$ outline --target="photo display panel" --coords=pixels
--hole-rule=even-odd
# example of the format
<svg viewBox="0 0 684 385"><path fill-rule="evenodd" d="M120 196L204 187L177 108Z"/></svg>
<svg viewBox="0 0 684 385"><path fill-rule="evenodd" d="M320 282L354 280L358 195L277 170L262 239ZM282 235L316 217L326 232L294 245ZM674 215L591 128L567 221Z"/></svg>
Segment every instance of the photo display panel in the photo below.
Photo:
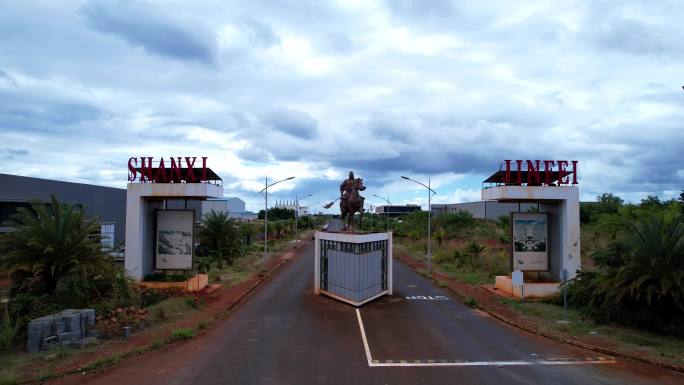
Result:
<svg viewBox="0 0 684 385"><path fill-rule="evenodd" d="M192 269L193 265L194 233L194 210L159 210L157 213L157 226L155 254L156 269Z"/></svg>
<svg viewBox="0 0 684 385"><path fill-rule="evenodd" d="M512 269L526 271L548 271L548 214L544 213L512 213Z"/></svg>

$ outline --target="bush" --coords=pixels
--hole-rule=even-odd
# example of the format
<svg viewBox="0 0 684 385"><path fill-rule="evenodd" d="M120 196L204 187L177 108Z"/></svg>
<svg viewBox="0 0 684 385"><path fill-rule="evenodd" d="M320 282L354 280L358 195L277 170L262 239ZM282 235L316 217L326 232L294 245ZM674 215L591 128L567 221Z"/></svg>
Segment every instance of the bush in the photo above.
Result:
<svg viewBox="0 0 684 385"><path fill-rule="evenodd" d="M181 328L174 330L172 333L172 340L185 340L192 339L195 335L195 331L191 328Z"/></svg>
<svg viewBox="0 0 684 385"><path fill-rule="evenodd" d="M478 303L476 299L472 297L468 297L464 302L464 304L472 308L476 308L478 307Z"/></svg>
<svg viewBox="0 0 684 385"><path fill-rule="evenodd" d="M144 281L155 282L182 282L186 281L192 277L192 273L176 274L167 274L159 272L157 272L150 274L146 275L143 279Z"/></svg>
<svg viewBox="0 0 684 385"><path fill-rule="evenodd" d="M11 350L18 333L18 327L15 325L13 325L9 322L3 322L0 326L0 352L7 352Z"/></svg>
<svg viewBox="0 0 684 385"><path fill-rule="evenodd" d="M593 256L597 264L597 269L579 273L576 279L569 283L568 291L570 303L579 307L583 313L598 322L615 322L625 325L677 336L684 337L684 221L681 215L671 216L663 212L635 218L623 219L622 230L616 233L616 239L604 247L597 250Z"/></svg>
<svg viewBox="0 0 684 385"><path fill-rule="evenodd" d="M99 231L100 225L96 219L86 220L82 208L69 204L60 204L53 195L50 205L31 203L31 209L19 208L10 225L15 229L0 236L0 269L5 270L13 281L13 292L29 292L39 294L54 294L60 283L66 278L75 276L91 278L111 265L111 260L103 254L98 236L92 236Z"/></svg>

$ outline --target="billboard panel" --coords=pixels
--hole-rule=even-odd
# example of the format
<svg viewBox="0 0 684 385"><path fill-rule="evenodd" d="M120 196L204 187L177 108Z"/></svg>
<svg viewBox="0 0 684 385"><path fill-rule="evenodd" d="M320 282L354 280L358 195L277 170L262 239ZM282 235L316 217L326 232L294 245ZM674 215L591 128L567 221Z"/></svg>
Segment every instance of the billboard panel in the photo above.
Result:
<svg viewBox="0 0 684 385"><path fill-rule="evenodd" d="M512 269L526 271L548 271L548 214L544 213L512 213Z"/></svg>
<svg viewBox="0 0 684 385"><path fill-rule="evenodd" d="M155 259L155 269L192 269L193 262L194 242L194 210L158 210L157 215Z"/></svg>

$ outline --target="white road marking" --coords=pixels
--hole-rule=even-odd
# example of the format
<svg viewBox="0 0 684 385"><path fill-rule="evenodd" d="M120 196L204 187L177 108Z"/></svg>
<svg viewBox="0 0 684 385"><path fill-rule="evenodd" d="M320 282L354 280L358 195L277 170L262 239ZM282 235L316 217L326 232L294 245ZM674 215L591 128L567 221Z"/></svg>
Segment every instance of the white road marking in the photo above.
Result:
<svg viewBox="0 0 684 385"><path fill-rule="evenodd" d="M444 301L445 300L449 300L449 297L440 295L434 296L425 296L420 295L416 296L407 296L406 299L413 300L440 300Z"/></svg>
<svg viewBox="0 0 684 385"><path fill-rule="evenodd" d="M359 325L363 342L366 355L369 366L373 366L371 354L369 346L367 340L366 336L365 331L361 317L360 312L358 308L356 308L356 312Z"/></svg>
<svg viewBox="0 0 684 385"><path fill-rule="evenodd" d="M574 359L572 358L553 358L529 360L489 361L460 361L456 360L452 361L444 360L386 360L383 362L379 360L373 360L359 309L357 308L356 313L362 339L367 360L369 367L445 367L474 366L494 366L498 367L509 366L553 365L585 365L608 364L616 364L617 362L613 357L591 357Z"/></svg>

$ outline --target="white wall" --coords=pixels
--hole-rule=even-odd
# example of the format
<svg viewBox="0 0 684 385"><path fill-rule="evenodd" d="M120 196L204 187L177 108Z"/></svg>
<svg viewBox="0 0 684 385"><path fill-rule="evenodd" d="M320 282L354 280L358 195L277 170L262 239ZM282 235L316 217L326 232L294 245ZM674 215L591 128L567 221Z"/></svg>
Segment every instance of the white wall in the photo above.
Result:
<svg viewBox="0 0 684 385"><path fill-rule="evenodd" d="M140 280L146 275L152 272L154 254L153 213L153 208L163 208L163 199L198 199L217 198L223 196L223 187L206 183L129 183L127 186L125 262L125 268L130 276Z"/></svg>

